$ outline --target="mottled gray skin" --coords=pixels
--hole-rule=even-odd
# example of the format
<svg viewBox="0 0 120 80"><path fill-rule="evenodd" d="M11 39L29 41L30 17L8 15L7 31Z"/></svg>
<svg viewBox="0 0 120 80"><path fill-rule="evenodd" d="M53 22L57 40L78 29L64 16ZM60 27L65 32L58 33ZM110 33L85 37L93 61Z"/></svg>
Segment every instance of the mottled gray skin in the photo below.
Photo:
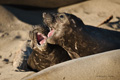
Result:
<svg viewBox="0 0 120 80"><path fill-rule="evenodd" d="M82 56L86 56L91 54L95 54L101 52L107 51L120 48L120 32L117 32L94 27L85 25L84 24L82 21L82 20L71 14L64 13L50 14L45 13L43 14L44 22L50 29L54 30L54 31L53 35L49 38L48 37L47 42L51 44L55 44L59 45L65 49L69 54L71 58L77 58Z"/></svg>
<svg viewBox="0 0 120 80"><path fill-rule="evenodd" d="M57 45L52 45L47 43L47 42L41 45L40 45L37 43L36 34L38 32L42 33L43 35L47 35L48 31L47 28L39 26L40 27L35 28L34 30L30 32L30 36L32 41L33 46L33 50L29 57L28 61L27 62L29 67L36 71L39 71L48 67L64 61L69 60L70 60L70 58L66 51L61 47Z"/></svg>

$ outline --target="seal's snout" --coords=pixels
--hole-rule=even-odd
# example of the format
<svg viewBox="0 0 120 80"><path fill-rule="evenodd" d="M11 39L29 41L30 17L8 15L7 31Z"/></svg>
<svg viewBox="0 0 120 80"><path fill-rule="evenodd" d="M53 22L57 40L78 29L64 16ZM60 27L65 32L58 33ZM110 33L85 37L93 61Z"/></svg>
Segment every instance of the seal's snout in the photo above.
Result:
<svg viewBox="0 0 120 80"><path fill-rule="evenodd" d="M44 12L43 14L43 18L52 18L52 15L48 13Z"/></svg>
<svg viewBox="0 0 120 80"><path fill-rule="evenodd" d="M53 23L54 21L54 16L52 14L48 13L45 13L44 11L43 15L43 19L45 24L49 25Z"/></svg>

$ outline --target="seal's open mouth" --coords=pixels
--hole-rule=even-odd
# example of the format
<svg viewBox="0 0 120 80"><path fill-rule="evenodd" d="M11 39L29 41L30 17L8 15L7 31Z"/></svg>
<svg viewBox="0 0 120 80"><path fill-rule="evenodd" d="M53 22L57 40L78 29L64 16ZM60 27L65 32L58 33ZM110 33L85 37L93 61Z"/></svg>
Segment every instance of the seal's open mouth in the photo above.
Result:
<svg viewBox="0 0 120 80"><path fill-rule="evenodd" d="M37 40L37 43L40 45L44 44L46 42L47 38L51 37L54 33L54 30L50 30L50 31L47 36L46 36L41 33L37 32L36 36Z"/></svg>
<svg viewBox="0 0 120 80"><path fill-rule="evenodd" d="M41 45L44 43L45 43L45 41L47 37L43 35L43 34L38 32L36 35L37 41L38 44Z"/></svg>
<svg viewBox="0 0 120 80"><path fill-rule="evenodd" d="M56 31L56 28L55 30L54 26L51 25L54 24L55 20L55 19L54 15L45 13L43 13L43 21L45 26L48 27L49 31L47 35L45 35L39 32L37 32L36 36L37 42L40 46L41 45L47 42L46 41L46 40L51 37L53 36Z"/></svg>

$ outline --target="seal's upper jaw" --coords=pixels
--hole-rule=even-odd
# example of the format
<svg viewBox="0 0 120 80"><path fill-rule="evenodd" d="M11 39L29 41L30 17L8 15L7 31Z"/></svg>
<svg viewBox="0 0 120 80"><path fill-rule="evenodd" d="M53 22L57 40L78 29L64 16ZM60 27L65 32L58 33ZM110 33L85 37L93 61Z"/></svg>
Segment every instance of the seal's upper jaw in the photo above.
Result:
<svg viewBox="0 0 120 80"><path fill-rule="evenodd" d="M55 27L54 26L56 22L55 19L56 21L55 16L55 14L45 13L43 13L43 18L44 24L48 26L49 30L49 32L47 36L47 38L51 37L54 33L55 31Z"/></svg>
<svg viewBox="0 0 120 80"><path fill-rule="evenodd" d="M55 20L53 15L52 14L44 13L43 14L43 21L45 24L45 26L46 24L49 28L53 28L53 26L52 26L54 22L54 20ZM50 26L48 26L48 25L49 25Z"/></svg>

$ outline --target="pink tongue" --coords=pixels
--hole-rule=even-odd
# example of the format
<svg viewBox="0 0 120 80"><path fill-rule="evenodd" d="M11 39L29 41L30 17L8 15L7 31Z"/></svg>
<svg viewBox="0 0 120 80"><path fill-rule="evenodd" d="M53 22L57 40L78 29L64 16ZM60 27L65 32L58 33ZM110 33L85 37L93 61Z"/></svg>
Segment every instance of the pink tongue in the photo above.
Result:
<svg viewBox="0 0 120 80"><path fill-rule="evenodd" d="M37 35L37 38L38 42L39 42L44 39L41 35Z"/></svg>
<svg viewBox="0 0 120 80"><path fill-rule="evenodd" d="M44 37L41 33L37 33L37 41L40 43L38 44L42 44L45 43L46 37Z"/></svg>
<svg viewBox="0 0 120 80"><path fill-rule="evenodd" d="M55 30L51 30L48 34L47 36L50 37L53 35L54 31Z"/></svg>

